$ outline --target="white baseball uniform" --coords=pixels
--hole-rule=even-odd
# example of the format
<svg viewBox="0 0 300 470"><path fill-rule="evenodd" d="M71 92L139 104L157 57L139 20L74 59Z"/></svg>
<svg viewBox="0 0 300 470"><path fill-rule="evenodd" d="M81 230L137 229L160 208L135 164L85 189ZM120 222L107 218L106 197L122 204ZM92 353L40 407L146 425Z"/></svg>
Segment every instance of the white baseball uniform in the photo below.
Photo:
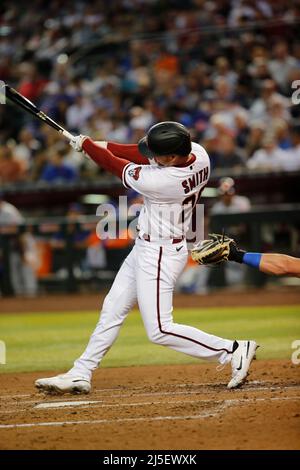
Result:
<svg viewBox="0 0 300 470"><path fill-rule="evenodd" d="M179 324L173 322L172 305L174 286L187 261L188 253L185 237L191 218L193 208L199 195L209 179L210 169L209 157L203 147L192 142L191 158L186 164L169 167L128 163L123 170L123 184L128 188L132 188L144 196L144 205L139 217L138 224L139 231L134 247L123 263L107 296L104 301L99 321L83 354L75 362L70 372L90 379L92 373L98 366L101 360L117 338L120 328L132 307L137 302L149 340L156 343L201 359L214 359L223 364L231 360L233 341L208 334L193 327Z"/></svg>

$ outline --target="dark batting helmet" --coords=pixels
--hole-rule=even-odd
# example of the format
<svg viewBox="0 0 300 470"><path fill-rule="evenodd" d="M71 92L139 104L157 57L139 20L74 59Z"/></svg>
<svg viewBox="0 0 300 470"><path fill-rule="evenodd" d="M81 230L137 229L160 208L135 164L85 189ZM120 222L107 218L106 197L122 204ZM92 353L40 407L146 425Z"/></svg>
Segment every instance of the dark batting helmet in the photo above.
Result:
<svg viewBox="0 0 300 470"><path fill-rule="evenodd" d="M138 144L138 147L141 154L149 158L156 156L172 155L187 156L191 151L191 139L190 134L186 127L177 122L167 121L153 125L149 130L146 136L141 139Z"/></svg>

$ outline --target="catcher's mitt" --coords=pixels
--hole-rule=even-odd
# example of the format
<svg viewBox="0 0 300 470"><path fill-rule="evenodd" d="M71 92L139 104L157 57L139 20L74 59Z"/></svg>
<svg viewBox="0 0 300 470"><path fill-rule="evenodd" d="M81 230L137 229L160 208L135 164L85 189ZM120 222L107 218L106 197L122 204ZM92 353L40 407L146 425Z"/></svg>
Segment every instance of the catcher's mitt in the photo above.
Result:
<svg viewBox="0 0 300 470"><path fill-rule="evenodd" d="M210 238L201 242L196 246L192 249L191 253L192 259L201 265L215 265L227 260L230 253L231 246L235 246L235 241L227 236L220 234L209 234Z"/></svg>

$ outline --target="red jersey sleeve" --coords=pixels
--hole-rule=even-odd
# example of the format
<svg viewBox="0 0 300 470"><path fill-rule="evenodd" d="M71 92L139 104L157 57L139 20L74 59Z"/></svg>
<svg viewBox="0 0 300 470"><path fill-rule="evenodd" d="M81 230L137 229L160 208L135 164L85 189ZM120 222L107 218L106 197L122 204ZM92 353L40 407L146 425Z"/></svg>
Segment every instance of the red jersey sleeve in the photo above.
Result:
<svg viewBox="0 0 300 470"><path fill-rule="evenodd" d="M110 150L115 156L123 158L126 154L126 157L128 160L137 164L149 164L149 160L140 153L138 149L138 145L136 144L121 144L112 142L108 142L108 144L107 149Z"/></svg>
<svg viewBox="0 0 300 470"><path fill-rule="evenodd" d="M87 155L98 165L107 171L113 174L122 179L123 170L127 165L131 163L128 159L120 158L115 155L109 150L102 147L98 145L91 139L88 137L83 140L82 148Z"/></svg>

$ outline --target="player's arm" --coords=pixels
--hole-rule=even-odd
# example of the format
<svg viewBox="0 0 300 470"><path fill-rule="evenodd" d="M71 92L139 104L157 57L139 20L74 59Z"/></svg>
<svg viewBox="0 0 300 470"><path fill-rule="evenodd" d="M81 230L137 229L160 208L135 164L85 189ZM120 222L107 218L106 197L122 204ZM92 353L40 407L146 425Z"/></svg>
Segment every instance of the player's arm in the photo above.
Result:
<svg viewBox="0 0 300 470"><path fill-rule="evenodd" d="M283 254L267 253L256 253L248 252L239 249L235 243L230 243L230 252L228 258L229 261L235 261L259 269L260 271L268 274L281 275L300 277L300 259Z"/></svg>
<svg viewBox="0 0 300 470"><path fill-rule="evenodd" d="M120 178L126 188L131 188L144 195L155 197L159 195L157 189L157 168L151 165L138 165L126 159L117 157L110 150L99 145L87 136L76 136L70 141L70 145L77 151L83 151L98 165L104 169Z"/></svg>
<svg viewBox="0 0 300 470"><path fill-rule="evenodd" d="M123 172L125 167L131 163L130 161L124 158L120 158L115 155L109 150L99 145L90 138L85 136L76 136L70 143L73 148L78 151L83 151L99 166L100 166L107 171L122 179Z"/></svg>
<svg viewBox="0 0 300 470"><path fill-rule="evenodd" d="M122 158L125 154L128 161L138 164L149 164L149 160L145 157L139 152L137 144L123 144L111 142L103 141L98 141L94 142L102 147L107 149L112 152L116 156Z"/></svg>
<svg viewBox="0 0 300 470"><path fill-rule="evenodd" d="M259 269L263 272L268 273L266 274L284 275L300 277L300 259L290 256L283 254L273 254L262 254Z"/></svg>

